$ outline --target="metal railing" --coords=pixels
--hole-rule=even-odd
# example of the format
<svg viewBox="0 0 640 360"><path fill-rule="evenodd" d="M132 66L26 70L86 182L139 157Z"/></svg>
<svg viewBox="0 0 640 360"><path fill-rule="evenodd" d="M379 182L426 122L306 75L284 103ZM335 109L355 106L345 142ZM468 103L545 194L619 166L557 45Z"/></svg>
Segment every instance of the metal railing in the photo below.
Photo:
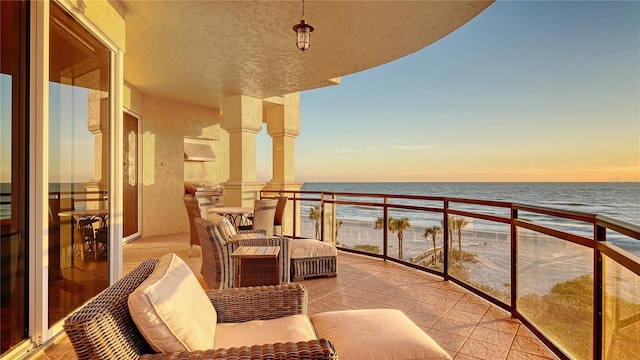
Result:
<svg viewBox="0 0 640 360"><path fill-rule="evenodd" d="M438 275L461 286L471 292L508 311L528 328L561 359L579 358L607 359L638 356L637 347L630 346L629 341L633 342L633 328L640 325L640 229L638 225L599 215L514 203L445 197L312 191L263 191L261 197L288 196L291 202L285 217L290 223L288 237L314 237L335 243L339 249L392 261ZM502 287L490 281L474 279L486 264L479 265L476 249L484 251L496 264L490 264L499 274L499 263L505 262ZM403 238L411 227L397 223L397 219L409 220L409 216L415 221L419 230L425 229L424 244L414 240L411 244L421 253L409 258L402 253L410 250ZM338 230L343 224L341 213L355 214L359 211L369 213L352 224L353 231L339 239ZM304 234L305 224L301 219L315 211L309 222L318 227L319 233ZM360 245L349 242L367 232L367 239L375 244ZM463 235L481 240L463 245L461 239ZM389 238L390 234L398 235L398 250ZM414 239L420 235L413 231ZM441 245L437 247L438 234Z"/></svg>

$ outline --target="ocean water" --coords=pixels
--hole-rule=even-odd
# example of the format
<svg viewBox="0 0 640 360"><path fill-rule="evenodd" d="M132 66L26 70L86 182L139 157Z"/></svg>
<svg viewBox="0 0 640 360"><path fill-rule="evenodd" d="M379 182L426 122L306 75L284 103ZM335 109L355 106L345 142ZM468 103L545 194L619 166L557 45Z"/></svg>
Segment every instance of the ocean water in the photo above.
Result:
<svg viewBox="0 0 640 360"><path fill-rule="evenodd" d="M500 201L539 206L608 216L636 224L640 224L640 182L566 183L395 183L346 183L310 182L303 185L302 190L367 193L454 197L459 198ZM344 212L344 217L357 219L359 215L356 208L352 212Z"/></svg>
<svg viewBox="0 0 640 360"><path fill-rule="evenodd" d="M351 192L370 194L386 194L452 197L457 198L498 201L530 205L562 210L602 215L640 225L640 182L561 183L382 183L310 182L303 185L302 190L316 191ZM443 215L439 213L428 213L405 210L390 210L390 217L408 217L413 229L408 230L405 237L419 242L424 241L422 233L424 227L440 224ZM527 212L520 212L519 217L533 221L538 224L589 237L593 237L593 228L584 223L545 216ZM338 219L348 223L352 221L372 224L382 216L382 209L357 205L339 205L336 211ZM469 219L470 224L464 230L477 233L504 233L510 231L507 225ZM454 205L450 208L506 217L510 216L508 209L460 204ZM622 248L635 248L640 242L610 231L607 235L608 240L617 241ZM441 207L442 202L424 202L409 200L397 200L394 204ZM306 219L311 207L317 205L317 202L306 201L300 204L302 219ZM381 202L381 199L365 198L352 198L344 196L338 200L355 200L365 202Z"/></svg>
<svg viewBox="0 0 640 360"><path fill-rule="evenodd" d="M0 183L0 220L11 218L11 183ZM51 183L49 186L49 192L58 192L63 191L67 192L72 191L86 191L86 190L82 183ZM75 206L77 210L83 210L86 204L79 201ZM75 198L82 198L85 196L81 194L76 194Z"/></svg>

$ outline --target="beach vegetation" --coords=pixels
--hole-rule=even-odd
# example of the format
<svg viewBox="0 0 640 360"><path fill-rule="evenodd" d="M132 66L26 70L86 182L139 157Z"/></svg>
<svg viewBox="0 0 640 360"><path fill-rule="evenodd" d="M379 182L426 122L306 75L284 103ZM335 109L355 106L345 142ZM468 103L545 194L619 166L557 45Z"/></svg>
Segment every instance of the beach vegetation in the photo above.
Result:
<svg viewBox="0 0 640 360"><path fill-rule="evenodd" d="M593 279L591 275L584 275L571 280L555 284L547 295L529 294L518 298L517 308L533 323L578 359L592 359L592 352L593 290Z"/></svg>
<svg viewBox="0 0 640 360"><path fill-rule="evenodd" d="M321 218L321 210L319 205L315 206L313 206L310 210L308 217L311 220L315 222L315 238L318 239L319 237L319 225Z"/></svg>
<svg viewBox="0 0 640 360"><path fill-rule="evenodd" d="M431 237L433 247L433 251L432 258L433 256L432 264L435 265L437 261L436 260L437 256L436 255L436 236L442 233L442 228L439 226L435 225L430 227L425 228L424 235L424 236L427 240Z"/></svg>
<svg viewBox="0 0 640 360"><path fill-rule="evenodd" d="M403 260L403 238L405 229L412 227L407 217L398 218L388 217L388 221L387 228L392 234L397 233L398 241L398 258ZM374 229L383 229L384 219L382 218L377 218L374 224Z"/></svg>
<svg viewBox="0 0 640 360"><path fill-rule="evenodd" d="M382 253L379 246L367 244L363 244L359 245L354 245L354 249L371 253L380 254Z"/></svg>

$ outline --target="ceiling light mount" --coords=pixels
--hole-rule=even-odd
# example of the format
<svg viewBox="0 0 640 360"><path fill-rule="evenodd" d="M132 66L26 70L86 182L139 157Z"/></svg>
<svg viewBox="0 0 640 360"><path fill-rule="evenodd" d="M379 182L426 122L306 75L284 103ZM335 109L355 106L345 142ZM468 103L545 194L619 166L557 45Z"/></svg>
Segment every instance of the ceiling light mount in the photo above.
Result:
<svg viewBox="0 0 640 360"><path fill-rule="evenodd" d="M302 18L299 24L294 25L293 28L297 35L297 40L296 44L299 50L303 51L303 52L307 51L310 47L310 33L314 31L314 27L306 23L304 17L304 0L302 0Z"/></svg>

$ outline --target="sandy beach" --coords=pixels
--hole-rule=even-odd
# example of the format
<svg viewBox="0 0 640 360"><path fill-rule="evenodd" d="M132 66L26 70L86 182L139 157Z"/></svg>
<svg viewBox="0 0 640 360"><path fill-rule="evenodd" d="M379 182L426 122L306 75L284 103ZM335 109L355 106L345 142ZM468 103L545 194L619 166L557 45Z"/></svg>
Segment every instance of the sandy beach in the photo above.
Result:
<svg viewBox="0 0 640 360"><path fill-rule="evenodd" d="M518 265L519 271L518 294L522 296L528 294L546 294L557 283L574 279L580 276L593 274L593 257L591 249L564 241L524 231L519 235L518 248ZM508 290L511 282L510 275L510 257L509 226L504 225L504 231L462 230L462 251L477 254L477 262L462 262L467 271L472 284L489 286L502 291ZM337 243L344 247L353 248L357 245L372 245L383 249L383 230L375 230L373 222L344 220L338 231ZM403 258L407 260L433 247L432 240L424 237L424 227L412 227L404 230L403 251ZM398 241L397 234L388 234L388 255L398 257ZM314 222L303 219L301 229L302 236L314 238ZM441 234L437 236L436 246L442 246L443 238ZM457 231L453 233L454 248L458 247Z"/></svg>

